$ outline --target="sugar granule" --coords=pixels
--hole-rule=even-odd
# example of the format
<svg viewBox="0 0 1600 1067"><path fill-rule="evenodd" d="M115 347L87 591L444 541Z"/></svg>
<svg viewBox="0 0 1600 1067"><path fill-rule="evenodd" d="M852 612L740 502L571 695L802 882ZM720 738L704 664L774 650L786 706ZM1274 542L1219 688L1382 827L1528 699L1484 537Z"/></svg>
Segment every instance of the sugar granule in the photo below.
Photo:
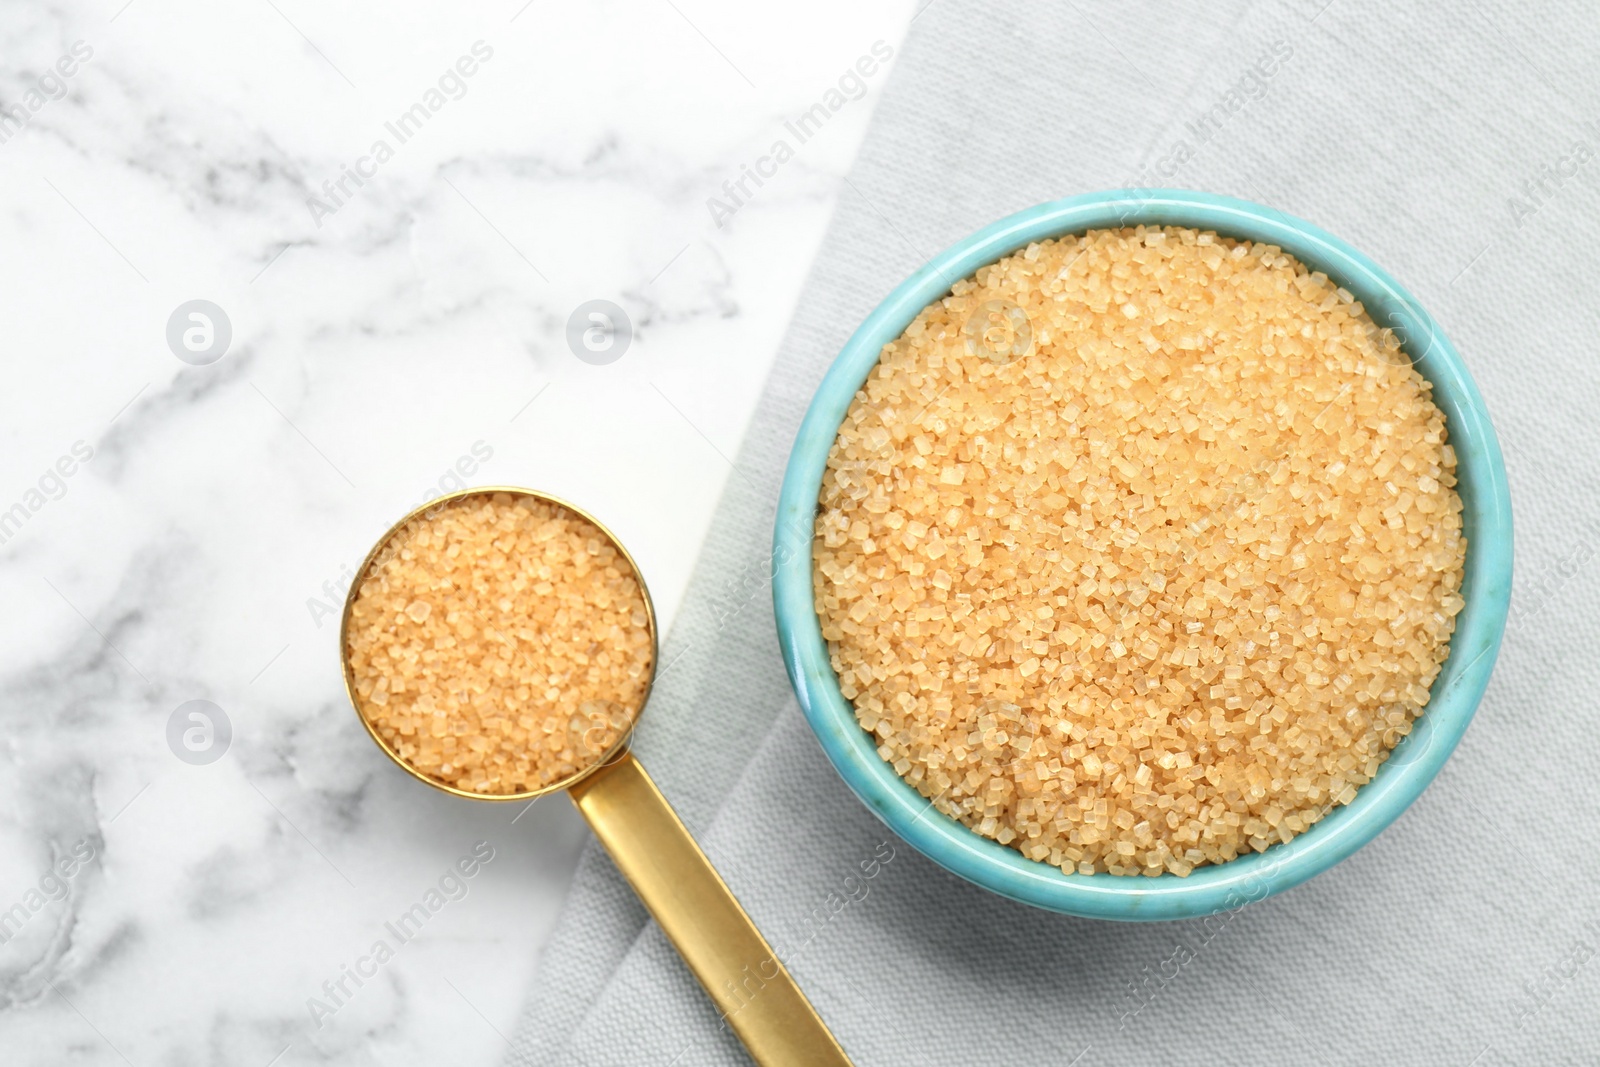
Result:
<svg viewBox="0 0 1600 1067"><path fill-rule="evenodd" d="M888 344L843 421L824 474L814 538L814 602L842 690L887 763L947 815L1035 860L1078 873L1178 874L1287 841L1354 796L1422 713L1454 632L1465 552L1454 457L1430 384L1348 293L1276 248L1179 228L1138 228L1040 241L959 282Z"/></svg>
<svg viewBox="0 0 1600 1067"><path fill-rule="evenodd" d="M414 769L444 784L483 795L521 793L559 782L596 763L633 723L649 681L653 644L643 592L631 565L600 529L567 508L525 497L496 492L448 501L409 521L380 549L351 606L347 648L358 709L394 752Z"/></svg>

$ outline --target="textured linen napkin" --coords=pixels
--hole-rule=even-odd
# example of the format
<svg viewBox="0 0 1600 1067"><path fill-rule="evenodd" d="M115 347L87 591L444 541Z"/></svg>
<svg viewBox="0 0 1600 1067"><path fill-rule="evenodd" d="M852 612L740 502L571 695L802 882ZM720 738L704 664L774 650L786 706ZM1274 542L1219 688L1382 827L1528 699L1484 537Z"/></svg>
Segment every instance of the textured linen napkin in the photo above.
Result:
<svg viewBox="0 0 1600 1067"><path fill-rule="evenodd" d="M1596 622L1596 404L1600 378L1594 359L1600 95L1593 72L1600 17L1581 6L1389 5L1357 0L1238 5L982 4L934 0L914 19L721 502L686 602L663 653L664 670L637 750L857 1064L1169 1063L1597 1064L1600 1055L1600 857L1597 851ZM1067 194L1133 185L1193 188L1247 197L1309 219L1349 240L1395 273L1444 324L1486 396L1507 453L1517 518L1517 580L1511 631L1475 724L1437 781L1393 827L1350 860L1287 894L1203 921L1123 925L1061 917L1008 902L950 876L894 838L838 780L800 717L782 667L769 600L771 521L788 450L813 389L848 335L888 291L940 248L1007 213ZM509 1064L745 1064L741 1048L600 849L590 846L541 967Z"/></svg>

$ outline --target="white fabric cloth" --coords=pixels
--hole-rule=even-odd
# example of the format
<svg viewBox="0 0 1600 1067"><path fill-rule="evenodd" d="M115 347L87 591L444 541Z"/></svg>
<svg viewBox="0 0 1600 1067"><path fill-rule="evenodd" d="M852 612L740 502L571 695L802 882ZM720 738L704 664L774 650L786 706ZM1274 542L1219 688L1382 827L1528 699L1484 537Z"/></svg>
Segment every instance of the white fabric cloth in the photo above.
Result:
<svg viewBox="0 0 1600 1067"><path fill-rule="evenodd" d="M1372 0L1234 5L972 4L935 0L914 20L743 448L663 660L669 662L636 743L640 756L858 1064L1470 1064L1600 1063L1600 875L1596 724L1596 547L1600 547L1593 311L1600 147L1595 69L1600 17L1582 6L1387 5ZM813 389L847 336L886 293L941 247L1010 212L1067 194L1135 184L1196 188L1254 199L1309 219L1354 243L1396 274L1445 325L1484 392L1506 450L1516 510L1518 568L1513 627L1475 724L1435 784L1396 824L1353 858L1297 889L1217 921L1123 925L1060 917L1008 902L950 876L897 840L845 789L800 718L780 661L767 581L773 510L789 447ZM744 1064L743 1052L603 853L589 847L508 1061L512 1064ZM859 868L886 841L894 857L865 880Z"/></svg>

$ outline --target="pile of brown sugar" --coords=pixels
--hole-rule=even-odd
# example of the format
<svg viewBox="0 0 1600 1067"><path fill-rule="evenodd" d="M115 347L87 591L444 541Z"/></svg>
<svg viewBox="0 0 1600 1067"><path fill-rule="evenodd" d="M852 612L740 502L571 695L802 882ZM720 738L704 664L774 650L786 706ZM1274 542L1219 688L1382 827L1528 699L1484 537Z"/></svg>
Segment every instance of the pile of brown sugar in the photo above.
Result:
<svg viewBox="0 0 1600 1067"><path fill-rule="evenodd" d="M823 479L814 545L815 604L842 689L886 762L941 810L983 834L1070 873L1178 874L1287 841L1357 794L1423 710L1454 631L1465 551L1453 453L1429 384L1349 294L1276 248L1178 228L1139 227L1036 243L958 283L888 346L844 418Z"/></svg>
<svg viewBox="0 0 1600 1067"><path fill-rule="evenodd" d="M434 507L397 530L359 581L346 632L358 709L391 749L413 768L444 784L479 794L513 794L548 786L594 764L622 737L637 714L650 678L654 645L644 595L632 566L602 531L569 509L529 498L499 493L464 497Z"/></svg>

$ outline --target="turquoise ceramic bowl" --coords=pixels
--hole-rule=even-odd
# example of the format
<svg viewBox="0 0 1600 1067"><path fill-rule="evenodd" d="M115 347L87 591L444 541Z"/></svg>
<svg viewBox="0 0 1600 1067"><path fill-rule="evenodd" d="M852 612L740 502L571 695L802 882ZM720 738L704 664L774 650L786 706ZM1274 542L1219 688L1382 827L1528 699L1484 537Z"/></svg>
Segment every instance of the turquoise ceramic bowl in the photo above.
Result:
<svg viewBox="0 0 1600 1067"><path fill-rule="evenodd" d="M833 765L856 795L901 838L951 872L1011 899L1063 913L1112 920L1180 920L1230 909L1293 887L1344 859L1375 837L1421 794L1456 747L1477 707L1494 664L1507 617L1512 577L1512 519L1501 452L1481 397L1459 356L1432 317L1389 274L1352 246L1304 221L1250 202L1189 191L1147 190L1088 194L1040 205L992 224L944 251L890 294L850 338L819 387L798 433L782 487L775 538L774 600L783 656L802 709ZM956 280L1035 241L1093 229L1139 224L1183 226L1276 245L1351 290L1378 324L1395 328L1420 372L1431 381L1457 455L1467 549L1461 611L1451 649L1424 716L1355 799L1285 845L1179 876L1069 875L977 834L936 810L882 760L837 685L813 605L811 535L826 459L848 406L887 344Z"/></svg>

